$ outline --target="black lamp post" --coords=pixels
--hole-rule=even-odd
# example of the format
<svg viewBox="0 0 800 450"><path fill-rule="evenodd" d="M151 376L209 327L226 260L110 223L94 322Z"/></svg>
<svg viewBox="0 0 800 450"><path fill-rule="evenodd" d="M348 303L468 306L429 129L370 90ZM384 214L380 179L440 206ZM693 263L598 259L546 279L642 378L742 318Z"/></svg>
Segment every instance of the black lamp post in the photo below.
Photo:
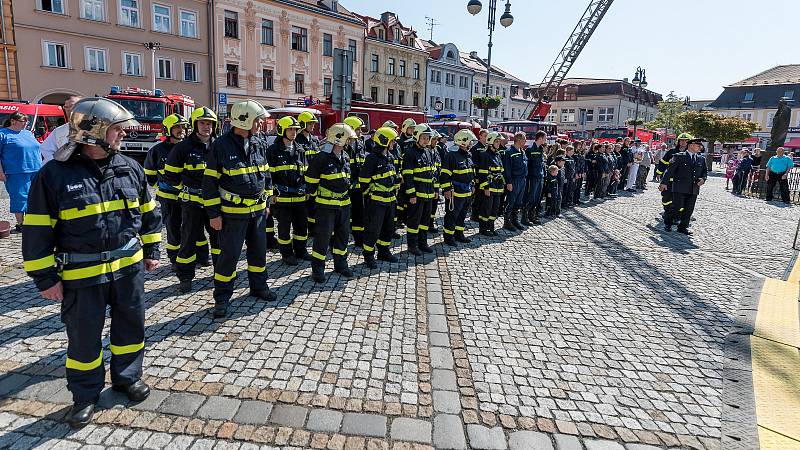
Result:
<svg viewBox="0 0 800 450"><path fill-rule="evenodd" d="M638 88L635 91L635 102L636 106L634 122L633 138L636 139L637 135L638 120L639 100L639 96L642 89L646 88L648 84L646 80L646 74L645 70L640 67L637 67L635 76L632 81L632 84Z"/></svg>
<svg viewBox="0 0 800 450"><path fill-rule="evenodd" d="M489 37L488 48L486 89L483 95L488 96L490 91L490 77L492 50L493 45L492 38L493 32L495 28L495 24L497 0L489 0L489 16L488 23ZM500 21L501 25L506 28L512 25L514 19L510 11L510 0L506 0L505 11L501 16ZM475 15L481 12L482 4L479 0L470 0L467 5L467 9L470 14ZM488 108L484 108L484 127L488 127L489 113Z"/></svg>
<svg viewBox="0 0 800 450"><path fill-rule="evenodd" d="M155 93L156 85L156 56L155 58L156 51L161 49L161 42L145 42L143 44L145 48L151 51L152 80L152 89Z"/></svg>

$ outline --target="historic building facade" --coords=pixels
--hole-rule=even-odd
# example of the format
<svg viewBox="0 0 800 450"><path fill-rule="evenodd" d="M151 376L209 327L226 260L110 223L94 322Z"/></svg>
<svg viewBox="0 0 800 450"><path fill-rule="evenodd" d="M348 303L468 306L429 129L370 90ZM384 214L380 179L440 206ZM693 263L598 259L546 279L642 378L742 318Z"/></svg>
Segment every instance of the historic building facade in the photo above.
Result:
<svg viewBox="0 0 800 450"><path fill-rule="evenodd" d="M462 63L459 50L454 43L436 44L430 41L423 42L429 53L426 87L427 94L425 98L425 110L428 116L443 115L455 115L458 120L467 120L470 116L474 70ZM435 108L437 101L441 101L442 110L438 113Z"/></svg>

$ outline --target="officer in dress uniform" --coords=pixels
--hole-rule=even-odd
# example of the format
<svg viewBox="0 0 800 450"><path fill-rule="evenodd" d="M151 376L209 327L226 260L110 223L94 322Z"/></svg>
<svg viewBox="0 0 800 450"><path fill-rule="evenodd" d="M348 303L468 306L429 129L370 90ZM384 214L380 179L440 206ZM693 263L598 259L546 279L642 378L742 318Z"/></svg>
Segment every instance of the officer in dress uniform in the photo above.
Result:
<svg viewBox="0 0 800 450"><path fill-rule="evenodd" d="M504 213L504 228L513 231L523 231L525 228L519 220L519 211L523 208L526 184L528 165L525 142L526 142L526 136L523 132L519 132L515 135L513 145L506 149L501 155L503 162L506 185L505 194L507 198L507 203ZM526 216L525 211L522 216Z"/></svg>
<svg viewBox="0 0 800 450"><path fill-rule="evenodd" d="M161 221L155 202L150 196L144 171L137 162L119 153L125 127L139 126L131 113L119 104L106 98L92 97L80 100L75 105L69 120L69 140L40 171L33 180L23 227L22 249L25 269L44 298L61 302L61 318L65 325L68 342L66 361L67 385L75 402L65 419L73 427L82 427L90 422L105 379L102 339L107 307L110 307L111 382L114 390L124 392L131 401L138 402L148 397L150 389L141 379L144 348L144 272L158 268Z"/></svg>
<svg viewBox="0 0 800 450"><path fill-rule="evenodd" d="M212 258L215 262L220 251L216 231L210 227L209 219L204 209L202 190L203 175L206 167L206 154L209 146L218 134L218 118L210 108L201 107L194 110L191 115L192 132L189 137L173 148L168 157L164 167L164 179L171 186L180 191L178 195L181 202L181 220L180 247L176 260L176 270L181 294L191 292L196 263L206 267L209 263L206 251L210 239ZM205 231L210 238L206 238Z"/></svg>
<svg viewBox="0 0 800 450"><path fill-rule="evenodd" d="M148 151L144 163L144 169L148 183L155 188L157 198L160 204L160 209L167 236L166 250L170 261L174 266L180 244L181 216L181 206L177 196L179 192L164 180L164 164L172 148L185 138L189 122L183 117L177 114L171 114L162 121L163 131L167 138L155 145ZM208 252L206 247L206 259L208 259Z"/></svg>
<svg viewBox="0 0 800 450"><path fill-rule="evenodd" d="M478 189L482 194L482 198L479 218L480 222L480 234L487 236L497 236L498 234L494 229L496 220L500 210L500 201L505 188L504 170L502 158L499 152L500 148L499 132L488 133L486 150L479 153L480 162L478 166L477 177L479 185Z"/></svg>
<svg viewBox="0 0 800 450"><path fill-rule="evenodd" d="M672 204L664 219L666 231L671 231L672 225L678 223L677 232L687 235L692 234L688 229L700 189L707 180L707 167L705 159L699 154L702 148L703 139L689 139L686 151L676 153L669 161L669 165L658 188L663 192L669 189L672 193Z"/></svg>
<svg viewBox="0 0 800 450"><path fill-rule="evenodd" d="M212 143L206 156L207 164L203 179L203 198L211 227L219 233L220 251L215 267L214 284L214 318L227 317L230 298L233 294L233 282L237 275L237 267L243 244L247 246L247 266L250 295L268 301L276 300L276 294L270 290L267 284L266 263L266 232L265 217L269 209L269 198L272 194L271 180L266 153L266 142L258 136L269 113L259 104L251 99L233 104L231 111L231 129Z"/></svg>
<svg viewBox="0 0 800 450"><path fill-rule="evenodd" d="M360 118L353 116L345 118L343 122L352 128L357 135L357 139L351 139L345 149L350 163L351 177L351 187L350 191L351 209L351 229L354 242L356 247L363 247L364 219L364 192L359 181L360 170L363 165L367 155L366 148L363 136L364 123Z"/></svg>
<svg viewBox="0 0 800 450"><path fill-rule="evenodd" d="M315 198L317 212L312 253L312 280L319 283L325 281L324 268L329 245L333 238L334 271L346 278L351 278L354 274L348 266L347 258L350 229L350 213L351 201L349 195L351 184L350 164L344 150L349 140L358 138L355 132L348 124L338 123L330 127L327 132L327 143L319 154L313 158L305 175L308 193Z"/></svg>
<svg viewBox="0 0 800 450"><path fill-rule="evenodd" d="M298 260L310 261L311 257L306 250L306 245L308 238L308 220L306 187L304 178L308 163L305 156L305 151L298 146L295 138L302 127L293 116L286 116L276 121L277 137L275 141L267 150L267 158L273 185L273 191L276 195L272 213L277 220L277 238L283 263L292 266L299 265Z"/></svg>
<svg viewBox="0 0 800 450"><path fill-rule="evenodd" d="M408 200L408 206L406 214L406 229L408 236L408 252L413 255L420 256L424 253L430 253L434 252L427 244L428 219L436 199L435 186L435 167L432 152L428 147L433 131L428 124L419 124L414 129L414 145L407 147L403 156L402 168L403 188Z"/></svg>
<svg viewBox="0 0 800 450"><path fill-rule="evenodd" d="M457 246L457 242L468 243L472 241L464 235L466 217L474 190L475 169L469 150L472 143L477 140L473 132L468 129L458 130L454 137L454 146L444 155L441 172L440 187L443 193L445 200L444 231L444 244L451 246Z"/></svg>
<svg viewBox="0 0 800 450"><path fill-rule="evenodd" d="M668 168L671 160L674 155L680 152L686 152L689 141L695 137L688 133L681 133L677 139L676 146L665 153L658 162L656 166L656 175L662 184L667 185L667 189L661 190L662 202L662 206L664 210L663 216L665 220L673 205L673 194L670 188L672 180L664 177L664 174Z"/></svg>
<svg viewBox="0 0 800 450"><path fill-rule="evenodd" d="M394 129L387 127L377 129L370 141L371 152L367 155L364 165L361 170L359 182L364 189L365 201L365 230L363 246L364 265L368 268L373 269L377 267L375 260L375 249L377 245L377 259L392 263L397 262L397 258L391 254L390 249L392 237L395 229L394 222L398 184L396 180L400 175L397 171L393 156L388 150L394 143L398 135Z"/></svg>
<svg viewBox="0 0 800 450"><path fill-rule="evenodd" d="M545 146L547 135L545 132L540 130L534 135L534 142L526 151L528 159L528 168L526 194L526 214L529 218L532 224L540 224L540 214L542 194L545 172Z"/></svg>

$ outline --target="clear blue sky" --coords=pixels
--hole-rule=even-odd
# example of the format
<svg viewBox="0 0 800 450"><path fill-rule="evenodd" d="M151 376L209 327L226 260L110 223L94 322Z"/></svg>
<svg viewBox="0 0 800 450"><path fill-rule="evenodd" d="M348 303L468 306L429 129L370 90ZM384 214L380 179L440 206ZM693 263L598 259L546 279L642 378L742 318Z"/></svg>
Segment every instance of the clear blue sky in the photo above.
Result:
<svg viewBox="0 0 800 450"><path fill-rule="evenodd" d="M716 98L725 86L779 64L800 63L798 24L800 16L800 0L616 0L568 75L573 77L632 78L638 65L647 70L648 88L663 94L673 90L676 94L698 100ZM498 22L494 37L493 62L528 82L538 83L544 75L588 4L588 0L512 0L513 25L505 30ZM455 42L462 51L476 50L485 58L488 43L487 21L488 0L482 0L485 9L477 16L471 16L466 9L467 0L413 0L391 1L367 0L340 0L341 4L356 12L377 17L386 9L397 13L402 23L415 28L420 37L430 38L425 16L434 17L440 24L434 28L434 42ZM505 0L498 0L498 19L504 8Z"/></svg>

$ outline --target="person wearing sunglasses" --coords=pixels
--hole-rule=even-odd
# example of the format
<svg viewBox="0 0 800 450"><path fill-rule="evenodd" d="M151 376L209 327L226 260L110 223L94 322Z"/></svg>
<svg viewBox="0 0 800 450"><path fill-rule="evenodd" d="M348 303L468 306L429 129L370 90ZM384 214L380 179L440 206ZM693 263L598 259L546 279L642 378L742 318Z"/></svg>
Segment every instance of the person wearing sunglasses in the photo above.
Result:
<svg viewBox="0 0 800 450"><path fill-rule="evenodd" d="M29 120L28 116L20 112L15 112L6 119L0 131L0 181L4 182L10 198L10 211L14 214L16 221L16 231L21 231L23 220L27 207L27 201L32 179L42 166L42 160L39 148L39 143L32 132L26 129Z"/></svg>

